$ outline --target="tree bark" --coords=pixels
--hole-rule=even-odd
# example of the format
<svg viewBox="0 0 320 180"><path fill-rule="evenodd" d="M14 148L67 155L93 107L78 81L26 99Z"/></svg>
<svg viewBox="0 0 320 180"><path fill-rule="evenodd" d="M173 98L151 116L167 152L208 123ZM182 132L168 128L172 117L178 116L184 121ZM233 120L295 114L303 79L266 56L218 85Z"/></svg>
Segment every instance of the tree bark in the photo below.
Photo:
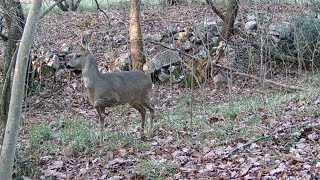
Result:
<svg viewBox="0 0 320 180"><path fill-rule="evenodd" d="M141 0L131 0L130 3L130 47L132 63L132 68L135 70L142 70L143 65L145 62L145 56L143 50L143 45L140 21L140 10Z"/></svg>
<svg viewBox="0 0 320 180"><path fill-rule="evenodd" d="M67 6L63 4L63 1L57 4L57 6L63 11L68 11L69 10L68 7L65 7ZM53 1L57 2L60 0L55 0Z"/></svg>
<svg viewBox="0 0 320 180"><path fill-rule="evenodd" d="M3 73L3 81L4 81L10 77L6 77L7 74L11 75L12 74L7 71L9 70L9 66L11 63L13 55L17 47L16 44L21 38L22 34L22 31L24 27L24 17L22 7L20 2L19 1L9 0L2 0L0 5L2 5L4 9L8 9L6 13L4 13L4 18L6 22L6 27L9 31L8 35L8 39L6 42L4 53L4 65L2 75ZM0 110L0 122L4 124L6 123L9 107L10 95L11 89L11 85L10 81L8 86L3 86L1 94L2 98L1 97Z"/></svg>
<svg viewBox="0 0 320 180"><path fill-rule="evenodd" d="M234 31L234 24L237 16L238 10L238 0L228 0L228 5L226 15L224 20L224 24L223 29L221 35L218 40L217 43L218 45L221 41L225 41L228 40L233 33Z"/></svg>
<svg viewBox="0 0 320 180"><path fill-rule="evenodd" d="M28 56L30 52L32 44L36 31L42 3L42 0L33 0L31 8L26 22L26 26L24 30L19 48L17 57L17 61L12 85L12 89L8 119L3 143L1 151L0 162L0 179L6 180L12 179L13 165L16 148L17 140L19 129L22 109L23 97L25 86L26 73L28 64Z"/></svg>

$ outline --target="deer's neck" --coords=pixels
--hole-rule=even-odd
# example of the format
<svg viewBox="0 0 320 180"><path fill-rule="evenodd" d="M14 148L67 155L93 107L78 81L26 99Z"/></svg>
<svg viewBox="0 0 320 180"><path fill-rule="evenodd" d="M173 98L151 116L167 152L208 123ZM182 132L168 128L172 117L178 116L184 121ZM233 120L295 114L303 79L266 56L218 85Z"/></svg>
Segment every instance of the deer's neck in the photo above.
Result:
<svg viewBox="0 0 320 180"><path fill-rule="evenodd" d="M86 88L93 88L101 73L99 72L98 67L95 60L93 56L90 56L90 57L86 63L85 62L84 66L82 70L82 73L84 84Z"/></svg>

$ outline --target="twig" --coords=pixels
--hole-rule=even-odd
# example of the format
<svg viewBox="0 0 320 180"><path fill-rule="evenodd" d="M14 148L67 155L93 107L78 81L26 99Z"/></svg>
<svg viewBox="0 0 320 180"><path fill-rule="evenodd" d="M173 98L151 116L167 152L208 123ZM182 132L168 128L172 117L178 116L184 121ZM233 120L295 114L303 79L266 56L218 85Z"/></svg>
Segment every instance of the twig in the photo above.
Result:
<svg viewBox="0 0 320 180"><path fill-rule="evenodd" d="M61 3L66 0L59 0L57 1L51 6L43 13L42 14L39 18L41 19L45 17L54 7L60 3Z"/></svg>
<svg viewBox="0 0 320 180"><path fill-rule="evenodd" d="M95 0L96 5L98 10L101 12L105 15L107 19L109 19L108 15L105 13L106 12L101 9L97 0Z"/></svg>
<svg viewBox="0 0 320 180"><path fill-rule="evenodd" d="M166 22L171 23L177 23L188 24L192 24L195 22L185 21L171 20L165 20ZM143 22L156 21L164 21L164 19L160 18L147 18L142 20Z"/></svg>
<svg viewBox="0 0 320 180"><path fill-rule="evenodd" d="M223 13L224 12L222 12L214 6L212 0L206 0L206 3L210 6L214 13L215 13L225 22L226 19Z"/></svg>
<svg viewBox="0 0 320 180"><path fill-rule="evenodd" d="M229 67L224 66L219 64L214 64L214 66L218 67L232 71L233 71L232 73L236 75L238 75L251 78L253 79L260 80L260 78L256 76L249 74L241 72L240 72L236 69ZM265 81L270 84L271 84L281 87L288 89L303 91L305 91L305 89L300 87L290 85L282 84L278 82L267 79Z"/></svg>
<svg viewBox="0 0 320 180"><path fill-rule="evenodd" d="M274 136L279 133L284 132L291 129L295 128L299 128L300 129L304 127L308 124L312 122L315 122L313 121L307 121L309 122L305 122L301 124L294 125L280 129L266 136L261 137L250 141L245 144L243 144L243 145L236 148L235 148L228 153L228 154L223 157L224 159L227 158L228 158L236 152L239 151L239 150L249 146L252 144L262 140L264 140Z"/></svg>
<svg viewBox="0 0 320 180"><path fill-rule="evenodd" d="M239 70L229 67L218 64L213 63L212 65L216 67L222 68L228 70L232 73L236 75L247 77L258 80L260 80L260 78L254 75L249 74L241 72ZM169 49L175 51L179 51L181 54L193 59L194 59L200 62L204 60L201 59L196 57L189 54L178 48L172 48L165 45L164 44L152 41L150 41L150 42L161 46L167 49ZM296 90L305 91L305 89L300 87L290 85L282 84L278 82L267 79L265 81L270 84L272 84L281 87L289 89Z"/></svg>

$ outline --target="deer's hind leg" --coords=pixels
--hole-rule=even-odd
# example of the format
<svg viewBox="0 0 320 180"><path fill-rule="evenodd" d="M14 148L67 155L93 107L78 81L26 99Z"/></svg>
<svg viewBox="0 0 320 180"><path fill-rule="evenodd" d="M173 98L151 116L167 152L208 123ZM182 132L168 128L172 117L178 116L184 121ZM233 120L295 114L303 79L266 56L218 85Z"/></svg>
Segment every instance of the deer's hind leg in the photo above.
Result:
<svg viewBox="0 0 320 180"><path fill-rule="evenodd" d="M146 110L142 105L138 104L130 104L131 106L137 110L138 110L138 111L141 115L141 126L143 132L144 129L145 122Z"/></svg>
<svg viewBox="0 0 320 180"><path fill-rule="evenodd" d="M142 106L146 108L150 111L150 120L148 130L148 138L151 139L153 134L153 125L154 115L155 117L154 113L154 111L155 113L154 108L152 104L149 99L145 99L142 103Z"/></svg>
<svg viewBox="0 0 320 180"><path fill-rule="evenodd" d="M100 107L96 107L98 114L99 121L100 127L100 145L103 145L104 137L104 117L101 115L104 114L105 110L105 107L98 106Z"/></svg>

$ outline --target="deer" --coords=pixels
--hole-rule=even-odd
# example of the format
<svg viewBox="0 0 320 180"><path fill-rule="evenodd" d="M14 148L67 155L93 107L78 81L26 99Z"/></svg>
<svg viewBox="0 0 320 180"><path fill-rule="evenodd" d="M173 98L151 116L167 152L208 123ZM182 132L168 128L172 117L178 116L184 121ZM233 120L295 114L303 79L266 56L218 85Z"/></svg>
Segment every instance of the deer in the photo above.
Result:
<svg viewBox="0 0 320 180"><path fill-rule="evenodd" d="M141 114L141 124L142 136L144 130L146 115L146 110L148 109L150 113L150 120L148 130L148 139L152 138L153 128L153 122L155 111L150 98L153 84L150 76L141 71L136 71L134 70L117 72L101 73L98 69L96 59L88 46L82 46L85 44L81 44L81 50L75 53L74 54L72 59L66 64L66 69L80 73L81 72L85 89L87 91L90 104L96 109L100 126L100 145L102 145L104 141L104 117L107 116L106 108L109 108L120 105L129 104Z"/></svg>

